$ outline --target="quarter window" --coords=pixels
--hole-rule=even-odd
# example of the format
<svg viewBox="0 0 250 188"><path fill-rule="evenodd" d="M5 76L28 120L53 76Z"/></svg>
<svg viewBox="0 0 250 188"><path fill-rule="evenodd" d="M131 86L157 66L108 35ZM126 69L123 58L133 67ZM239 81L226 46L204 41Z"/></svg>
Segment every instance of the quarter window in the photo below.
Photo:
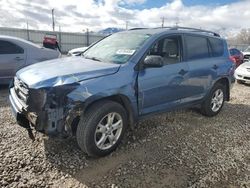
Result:
<svg viewBox="0 0 250 188"><path fill-rule="evenodd" d="M214 38L209 38L209 41L211 46L212 56L214 57L218 57L222 56L224 52L224 48L222 40ZM233 53L238 53L237 52L237 51L235 52L235 49Z"/></svg>
<svg viewBox="0 0 250 188"><path fill-rule="evenodd" d="M0 54L20 54L24 53L24 50L20 47L15 44L12 43L7 41L1 41L0 39Z"/></svg>
<svg viewBox="0 0 250 188"><path fill-rule="evenodd" d="M186 36L185 39L187 50L187 58L190 60L206 58L210 57L208 46L207 39L205 37L195 36Z"/></svg>

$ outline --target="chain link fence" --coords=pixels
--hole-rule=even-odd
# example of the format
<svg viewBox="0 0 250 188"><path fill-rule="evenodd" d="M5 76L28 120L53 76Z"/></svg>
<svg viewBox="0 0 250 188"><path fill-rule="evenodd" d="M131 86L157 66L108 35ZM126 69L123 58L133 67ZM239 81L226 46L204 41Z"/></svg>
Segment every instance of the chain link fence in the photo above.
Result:
<svg viewBox="0 0 250 188"><path fill-rule="evenodd" d="M60 46L62 52L65 53L74 48L89 46L91 44L105 37L105 35L90 32L84 33L80 33L62 32L54 31L56 32L41 30L36 30L22 29L12 28L0 27L0 35L7 35L22 38L30 41L39 45L42 45L43 39L47 32L48 33L52 33L56 35L57 35L58 42Z"/></svg>

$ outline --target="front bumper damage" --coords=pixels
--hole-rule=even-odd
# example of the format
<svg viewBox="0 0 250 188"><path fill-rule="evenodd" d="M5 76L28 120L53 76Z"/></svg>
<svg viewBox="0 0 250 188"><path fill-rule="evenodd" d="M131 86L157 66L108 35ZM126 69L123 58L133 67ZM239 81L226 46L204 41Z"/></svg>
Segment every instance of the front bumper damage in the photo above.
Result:
<svg viewBox="0 0 250 188"><path fill-rule="evenodd" d="M12 111L19 125L27 129L29 133L29 136L33 139L32 131L30 130L34 129L39 132L52 136L66 137L74 135L74 124L79 123L75 120L78 120L82 112L82 103L78 103L67 97L67 94L71 91L77 86L73 85L69 85L62 88L57 87L53 88L33 89L29 89L23 84L18 82L16 78L14 82L10 88L9 99L11 106Z"/></svg>

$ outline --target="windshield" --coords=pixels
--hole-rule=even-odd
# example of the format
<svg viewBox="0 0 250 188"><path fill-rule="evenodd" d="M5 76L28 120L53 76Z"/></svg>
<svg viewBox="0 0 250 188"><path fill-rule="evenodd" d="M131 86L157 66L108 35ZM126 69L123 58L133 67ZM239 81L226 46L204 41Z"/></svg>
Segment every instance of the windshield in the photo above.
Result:
<svg viewBox="0 0 250 188"><path fill-rule="evenodd" d="M98 61L109 62L113 63L122 64L126 63L128 60L142 45L142 44L151 36L147 34L129 33L119 33L112 35L102 40L90 48L85 52L83 54L84 57L88 59L92 59Z"/></svg>

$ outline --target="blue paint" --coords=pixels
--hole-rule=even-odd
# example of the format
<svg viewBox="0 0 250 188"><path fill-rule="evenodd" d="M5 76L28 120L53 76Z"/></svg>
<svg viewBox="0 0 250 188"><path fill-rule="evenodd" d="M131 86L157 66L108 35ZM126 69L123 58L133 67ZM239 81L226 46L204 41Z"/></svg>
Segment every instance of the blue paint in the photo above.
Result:
<svg viewBox="0 0 250 188"><path fill-rule="evenodd" d="M185 35L194 33L189 31L162 29L144 29L138 30L121 32L128 35L137 33L148 34L148 38L124 64L106 63L78 57L64 58L40 63L24 68L17 72L17 77L28 86L35 96L42 95L37 91L43 91L47 94L45 98L47 106L40 109L44 109L37 113L49 113L51 101L57 102L57 106L52 108L58 113L57 109L64 108L64 113L57 117L56 121L64 122L71 112L75 115L78 109L84 110L89 105L98 100L109 97L118 96L126 100L131 108L132 114L135 121L148 115L173 110L178 108L189 107L195 104L200 104L206 97L215 83L222 78L226 79L230 87L234 80L233 75L234 65L229 59L226 41L217 36L194 32L198 36L220 39L223 43L224 51L220 57L214 57L202 58L194 60L188 60L185 41ZM142 68L143 59L150 48L155 42L164 37L169 37L177 34L181 38L183 45L182 51L183 55L182 61L178 63L166 65L156 68ZM43 123L50 127L49 123L47 119L43 119ZM33 112L39 107L35 106L34 109L24 109ZM15 106L12 99L14 96L10 96L13 106ZM19 114L25 112L15 112ZM215 70L214 65L217 65ZM13 90L13 85L10 89ZM113 34L121 36L120 34Z"/></svg>

